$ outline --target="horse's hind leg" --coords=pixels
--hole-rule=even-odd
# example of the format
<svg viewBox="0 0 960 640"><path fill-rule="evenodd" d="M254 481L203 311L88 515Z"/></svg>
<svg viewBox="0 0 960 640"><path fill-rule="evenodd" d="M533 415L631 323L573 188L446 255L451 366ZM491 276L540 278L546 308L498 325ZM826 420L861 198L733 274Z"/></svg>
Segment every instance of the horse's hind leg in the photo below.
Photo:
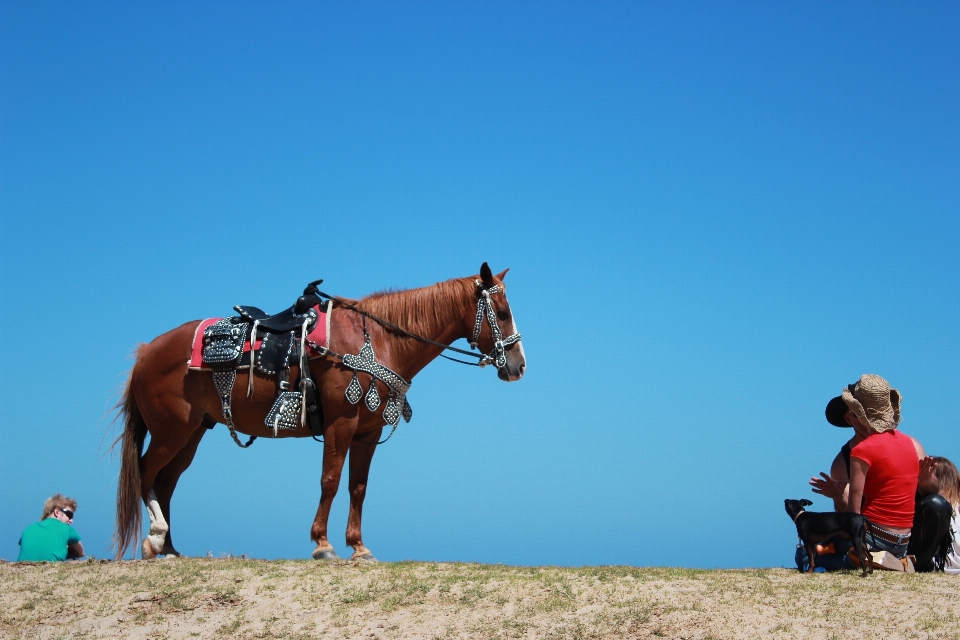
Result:
<svg viewBox="0 0 960 640"><path fill-rule="evenodd" d="M202 433L197 437L195 432L199 430L203 416L196 416L195 420L178 420L172 416L166 416L161 420L151 419L147 424L163 424L163 431L152 429L150 443L141 460L141 496L146 506L150 522L150 530L141 547L143 559L151 559L164 552L169 525L155 491L157 480L164 468L173 461L196 435L198 445ZM169 496L167 496L167 507L169 507ZM192 459L192 452L188 457ZM172 495L172 486L169 490Z"/></svg>
<svg viewBox="0 0 960 640"><path fill-rule="evenodd" d="M171 499L180 477L192 462L200 442L207 431L207 423L196 429L188 442L157 475L155 483L154 491L158 505L168 527L160 553L169 556L180 556L172 544ZM151 551L153 542L151 541Z"/></svg>
<svg viewBox="0 0 960 640"><path fill-rule="evenodd" d="M366 490L371 461L376 449L376 445L354 442L350 448L349 459L350 475L349 480L350 506L346 536L346 543L355 550L351 560L365 560L376 561L375 556L363 545L361 529L362 508ZM376 442L380 438L381 430L368 436L370 442Z"/></svg>

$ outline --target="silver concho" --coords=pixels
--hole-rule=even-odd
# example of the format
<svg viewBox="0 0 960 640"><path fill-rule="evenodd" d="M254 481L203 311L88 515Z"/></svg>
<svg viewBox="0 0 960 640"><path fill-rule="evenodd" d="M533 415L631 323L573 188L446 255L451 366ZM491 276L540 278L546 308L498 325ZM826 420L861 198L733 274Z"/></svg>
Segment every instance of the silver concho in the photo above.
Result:
<svg viewBox="0 0 960 640"><path fill-rule="evenodd" d="M386 422L392 426L396 426L399 422L400 418L400 410L392 393L383 412L383 417Z"/></svg>
<svg viewBox="0 0 960 640"><path fill-rule="evenodd" d="M365 397L365 403L368 409L372 412L378 408L381 402L381 399L376 387L376 382L374 378L371 382L369 390Z"/></svg>
<svg viewBox="0 0 960 640"><path fill-rule="evenodd" d="M352 404L357 404L363 395L363 390L359 383L356 373L354 373L353 377L346 390L345 395L348 401Z"/></svg>

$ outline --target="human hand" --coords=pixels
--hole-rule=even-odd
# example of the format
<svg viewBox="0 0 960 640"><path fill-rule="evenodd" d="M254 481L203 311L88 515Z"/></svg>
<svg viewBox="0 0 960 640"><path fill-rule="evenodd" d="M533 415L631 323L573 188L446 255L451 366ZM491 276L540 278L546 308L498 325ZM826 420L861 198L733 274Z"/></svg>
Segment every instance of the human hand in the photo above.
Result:
<svg viewBox="0 0 960 640"><path fill-rule="evenodd" d="M921 480L930 476L934 475L934 472L939 463L933 458L928 456L920 459L920 465L919 476Z"/></svg>
<svg viewBox="0 0 960 640"><path fill-rule="evenodd" d="M812 477L809 482L812 487L813 492L834 500L842 498L844 494L845 485L835 480L828 474L821 472L820 474L821 478Z"/></svg>
<svg viewBox="0 0 960 640"><path fill-rule="evenodd" d="M921 459L918 478L918 489L921 495L925 495L939 492L939 481L934 472L938 465L937 461L933 458L928 456Z"/></svg>

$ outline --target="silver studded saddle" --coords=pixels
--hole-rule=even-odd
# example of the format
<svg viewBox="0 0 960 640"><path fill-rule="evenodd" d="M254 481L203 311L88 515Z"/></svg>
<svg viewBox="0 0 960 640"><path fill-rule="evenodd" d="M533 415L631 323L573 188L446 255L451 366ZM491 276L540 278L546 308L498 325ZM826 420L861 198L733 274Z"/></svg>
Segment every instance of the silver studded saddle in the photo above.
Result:
<svg viewBox="0 0 960 640"><path fill-rule="evenodd" d="M323 415L316 384L309 371L307 360L322 357L328 351L332 304L316 295L316 287L321 281L311 283L293 306L275 315L268 315L257 307L236 305L238 316L206 319L200 323L195 333L189 369L211 371L224 409L224 416L234 438L238 442L232 425L231 397L238 370L254 367L262 373L276 378L277 396L265 419L265 424L276 433L280 429L294 429L301 423L306 424L317 437L323 434ZM291 384L290 367L299 364L299 377ZM255 376L249 376L247 395L252 395Z"/></svg>

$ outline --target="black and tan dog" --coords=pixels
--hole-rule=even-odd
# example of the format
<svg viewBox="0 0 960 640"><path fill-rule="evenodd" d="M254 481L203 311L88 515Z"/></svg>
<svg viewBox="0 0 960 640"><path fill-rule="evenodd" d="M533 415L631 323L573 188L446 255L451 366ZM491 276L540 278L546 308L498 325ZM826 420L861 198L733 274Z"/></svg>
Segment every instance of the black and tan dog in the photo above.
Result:
<svg viewBox="0 0 960 640"><path fill-rule="evenodd" d="M799 500L785 499L785 508L788 515L794 520L799 537L806 548L809 560L808 573L814 571L814 559L817 543L822 542L837 534L846 534L851 538L863 571L862 576L866 576L868 568L872 574L873 569L865 542L865 535L870 524L868 519L861 515L848 512L806 512L803 507L812 505L811 501L804 499Z"/></svg>

